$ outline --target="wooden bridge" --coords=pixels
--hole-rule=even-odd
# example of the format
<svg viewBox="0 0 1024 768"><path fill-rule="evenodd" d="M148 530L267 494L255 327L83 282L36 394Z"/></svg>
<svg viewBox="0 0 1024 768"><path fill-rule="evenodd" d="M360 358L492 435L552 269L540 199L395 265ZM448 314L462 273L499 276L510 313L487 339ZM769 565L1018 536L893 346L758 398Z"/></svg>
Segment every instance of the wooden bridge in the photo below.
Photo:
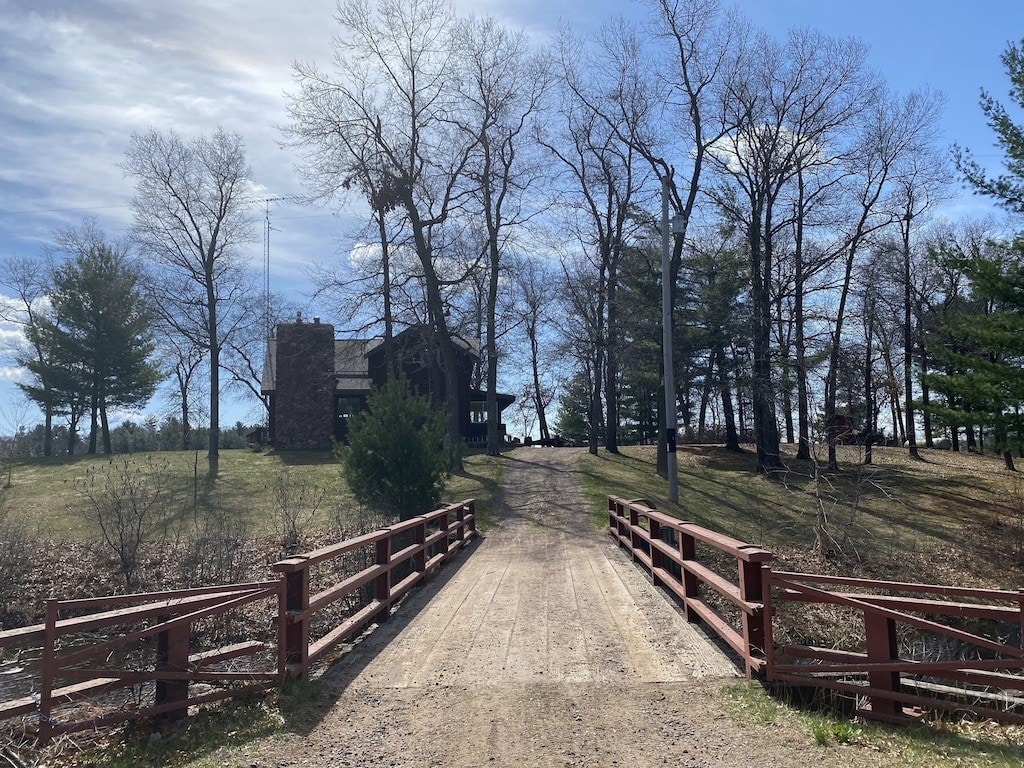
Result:
<svg viewBox="0 0 1024 768"><path fill-rule="evenodd" d="M278 685L285 678L316 672L338 701L293 747L343 740L342 732L360 740L366 764L387 759L402 734L439 765L478 765L481 753L506 761L520 761L524 743L538 754L564 756L568 736L578 744L572 760L630 761L643 749L677 749L649 742L671 712L683 712L710 695L700 682L746 675L832 689L855 699L864 715L899 721L923 708L956 710L1021 722L1013 696L1023 689L1021 648L983 635L963 620L1024 627L1021 594L844 579L772 571L771 552L663 515L646 502L608 497L608 536L594 532L574 475L575 452L519 450L508 457L503 513L496 529L480 542L472 500L445 506L429 515L275 564L276 579L253 584L91 601L51 601L45 624L0 633L0 648L33 642L44 647L39 684L34 695L0 704L0 717L34 717L41 738L141 716L172 716L195 704ZM846 649L819 649L799 636L799 608L810 603L828 604L860 615L865 632ZM910 659L899 645L908 628L959 642L965 659ZM264 618L266 637L196 648L196 637L216 637L218 623L239 612ZM456 728L473 757L461 763L424 732ZM725 726L715 719L686 727L714 742ZM86 693L107 695L95 708L69 707ZM451 559L423 591L412 588ZM105 639L67 641L103 629ZM366 733L379 733L385 718L387 738L365 740ZM349 650L342 662L323 669L343 649Z"/></svg>

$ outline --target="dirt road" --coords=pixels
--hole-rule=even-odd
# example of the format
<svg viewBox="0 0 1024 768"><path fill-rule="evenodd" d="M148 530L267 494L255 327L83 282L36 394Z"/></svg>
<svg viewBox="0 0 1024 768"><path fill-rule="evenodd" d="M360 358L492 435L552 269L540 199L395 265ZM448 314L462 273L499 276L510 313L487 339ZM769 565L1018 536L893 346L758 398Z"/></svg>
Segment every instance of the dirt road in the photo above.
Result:
<svg viewBox="0 0 1024 768"><path fill-rule="evenodd" d="M809 734L792 734L739 722L721 711L720 685L735 680L738 668L657 592L604 534L594 529L580 500L575 449L520 449L509 455L499 524L423 589L416 592L390 620L366 637L320 678L332 692L329 707L304 730L251 746L232 756L230 764L252 768L294 766L542 766L796 766L828 764L836 757L813 745Z"/></svg>

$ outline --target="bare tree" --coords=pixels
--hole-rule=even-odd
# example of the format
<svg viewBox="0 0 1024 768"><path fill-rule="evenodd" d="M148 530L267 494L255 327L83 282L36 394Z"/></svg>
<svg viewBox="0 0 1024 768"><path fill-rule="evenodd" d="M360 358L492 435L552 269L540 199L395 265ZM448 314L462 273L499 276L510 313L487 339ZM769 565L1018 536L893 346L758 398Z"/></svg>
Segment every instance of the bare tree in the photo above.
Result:
<svg viewBox="0 0 1024 768"><path fill-rule="evenodd" d="M828 463L831 468L837 468L835 424L837 381L845 307L851 289L854 263L873 233L893 222L892 205L903 187L900 182L907 180L906 168L913 167L917 153L927 151L942 101L938 95L925 92L915 92L901 98L882 92L862 122L854 160L856 173L854 190L856 203L844 244L843 273L835 322L830 343L830 354L825 393L825 414L827 439L829 444ZM912 440L912 420L907 418L908 439Z"/></svg>
<svg viewBox="0 0 1024 768"><path fill-rule="evenodd" d="M344 191L339 182L351 177L370 152L380 182L406 217L412 246L420 265L427 306L441 356L448 413L447 441L457 440L460 414L455 352L445 308L437 253L450 218L462 208L473 184L466 174L480 137L465 132L455 119L463 108L451 87L456 78L452 33L454 20L451 8L441 0L380 0L375 7L357 0L339 2L337 20L342 30L334 45L334 72L328 75L312 64L296 64L295 71L300 91L291 97L288 135L293 144L306 152L306 177L321 180L316 189Z"/></svg>
<svg viewBox="0 0 1024 768"><path fill-rule="evenodd" d="M10 301L0 301L0 320L15 325L23 330L35 326L47 293L52 268L47 260L21 256L7 256L0 264L0 285L10 292ZM42 376L38 383L40 397L34 398L40 406L44 417L44 456L51 456L53 452L52 441L52 422L58 406L48 377ZM41 338L34 334L25 334L31 346L30 354L39 365L39 370L45 370L48 357L48 352Z"/></svg>
<svg viewBox="0 0 1024 768"><path fill-rule="evenodd" d="M723 108L737 128L718 143L710 155L727 183L713 192L715 200L727 215L745 228L750 263L751 299L753 312L752 363L753 410L758 470L769 471L781 467L770 339L772 324L772 289L778 236L794 221L790 197L801 170L822 162L816 159L837 133L850 123L865 95L861 87L866 51L862 44L852 40L836 40L805 30L793 30L784 45L761 33L745 53L743 80L738 78L724 95Z"/></svg>
<svg viewBox="0 0 1024 768"><path fill-rule="evenodd" d="M514 267L513 274L518 290L520 315L528 346L530 384L524 390L536 415L540 438L546 440L551 438L547 420L546 411L554 397L555 389L542 352L542 343L550 331L549 327L552 322L550 310L555 301L555 289L556 281L550 269L539 259L521 259Z"/></svg>
<svg viewBox="0 0 1024 768"><path fill-rule="evenodd" d="M939 115L943 101L939 95L922 92L912 95L906 106L918 110L920 114L911 116L918 122L907 127L910 133L906 140L914 142L902 156L897 170L894 218L899 230L900 251L903 258L902 280L904 289L904 384L906 429L910 455L914 458L919 458L915 429L913 394L913 356L915 333L915 307L919 306L919 292L914 288L913 239L920 227L920 220L925 217L941 196L943 187L950 179L949 166L929 142L934 140ZM922 374L926 370L925 349L922 342L920 349ZM926 422L925 427L926 446L931 447L931 433Z"/></svg>
<svg viewBox="0 0 1024 768"><path fill-rule="evenodd" d="M456 31L457 51L461 63L458 92L467 118L463 130L477 139L469 171L474 181L472 197L481 212L485 242L481 250L487 267L485 352L487 401L487 453L498 455L502 438L497 404L498 366L498 296L503 254L517 231L531 216L524 206L530 187L545 174L540 159L531 150L535 145L528 130L553 79L544 59L531 51L525 33L507 31L490 19L469 19L459 24Z"/></svg>
<svg viewBox="0 0 1024 768"><path fill-rule="evenodd" d="M747 28L740 20L723 12L719 0L650 0L651 13L646 34L641 34L620 19L607 27L599 38L601 53L588 69L603 73L608 87L588 91L585 79L569 80L569 86L607 125L617 138L648 165L656 178L668 180L669 202L673 217L673 246L668 273L670 306L676 309L683 248L702 187L708 151L731 127L724 123L719 94L728 90L737 60L733 52L741 47ZM658 473L667 474L667 445L663 439L658 444ZM617 338L615 311L612 301L609 340ZM605 375L613 383L617 372L614 358ZM664 428L666 415L660 407L660 419ZM608 405L609 414L616 412L614 401Z"/></svg>
<svg viewBox="0 0 1024 768"><path fill-rule="evenodd" d="M565 34L559 48L563 89L561 104L549 121L550 134L540 139L562 169L560 196L567 224L580 255L563 266L575 312L586 312L591 360L587 363L591 383L589 449L596 454L598 447L598 424L605 424L605 449L618 451L618 340L620 329L618 293L621 261L630 241L635 239L641 225L637 215L643 204L643 194L649 175L647 165L631 144L620 139L629 129L621 123L621 116L608 105L601 93L620 87L624 72L615 65L605 71L597 63L601 54L586 51L580 41ZM579 292L591 279L576 274L584 263L595 275L592 300ZM602 415L602 389L606 410Z"/></svg>
<svg viewBox="0 0 1024 768"><path fill-rule="evenodd" d="M156 325L157 347L165 368L164 372L169 380L173 381L174 388L170 398L177 408L181 424L181 439L180 448L187 451L192 449L193 401L195 394L196 380L206 356L204 350L186 337L178 333L172 326L161 322Z"/></svg>
<svg viewBox="0 0 1024 768"><path fill-rule="evenodd" d="M213 134L186 141L174 131L134 134L121 168L136 181L136 193L132 203L135 218L133 232L141 249L155 258L161 268L152 285L154 307L165 323L208 354L209 394L209 462L215 466L219 455L221 349L243 326L258 319L249 315L261 303L252 299L251 290L237 247L253 240L253 223L248 211L249 170L242 137L219 128Z"/></svg>

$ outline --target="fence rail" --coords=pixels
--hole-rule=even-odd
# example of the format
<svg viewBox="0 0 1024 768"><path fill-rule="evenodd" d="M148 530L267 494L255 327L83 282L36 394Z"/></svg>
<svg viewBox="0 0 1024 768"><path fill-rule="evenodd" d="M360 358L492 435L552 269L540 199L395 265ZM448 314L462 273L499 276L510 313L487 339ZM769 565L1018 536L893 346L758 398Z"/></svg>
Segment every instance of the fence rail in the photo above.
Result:
<svg viewBox="0 0 1024 768"><path fill-rule="evenodd" d="M389 614L394 604L430 572L447 560L476 534L475 500L441 506L432 512L363 536L277 562L272 568L283 577L285 598L283 651L286 673L290 676L300 675L334 646L355 636L372 623L383 621ZM363 550L372 562L353 575L314 594L310 593L312 570L325 565L347 554ZM354 595L364 588L372 588L372 598L353 614L319 638L311 639L311 619L318 612L339 601Z"/></svg>
<svg viewBox="0 0 1024 768"><path fill-rule="evenodd" d="M1024 591L993 590L774 571L771 552L663 514L647 501L608 496L609 532L648 571L655 585L664 587L681 599L689 620L702 620L737 652L749 675L760 672L768 680L829 689L856 697L859 714L871 719L900 723L927 710L953 711L1015 723L1024 723ZM859 614L864 635L850 639L850 648L826 648L795 642L777 642L777 637L800 636L805 621L799 607L783 615L782 605L822 607ZM697 544L736 561L738 579L734 582L709 566ZM740 622L730 622L703 597L706 591L740 610ZM911 638L923 651L911 653Z"/></svg>
<svg viewBox="0 0 1024 768"><path fill-rule="evenodd" d="M655 585L667 588L682 601L687 617L691 622L702 621L724 640L743 660L748 676L763 669L765 661L762 586L762 564L770 561L773 554L760 548L691 523L681 521L658 511L645 499L629 501L615 496L608 496L609 531L623 547L630 551L635 562L642 564L651 576ZM736 582L714 570L707 559L702 562L700 555L705 547L733 560L736 568ZM738 610L739 621L731 620L708 597L708 590Z"/></svg>
<svg viewBox="0 0 1024 768"><path fill-rule="evenodd" d="M280 589L278 581L272 581L80 600L48 600L44 623L0 633L0 648L28 644L42 645L42 657L36 694L0 703L0 719L37 713L40 740L45 742L53 736L154 715L172 718L179 716L190 706L276 687L281 678L277 660L265 665L251 664L243 673L223 668L224 663L244 657L255 659L272 649L267 643L256 641L232 644L198 653L191 652L192 631L199 622L216 619L263 600L272 606L266 613L275 615ZM64 707L100 693L108 695L106 704L95 704L86 710ZM108 697L120 689L128 692L115 702ZM99 628L108 631L97 638ZM133 706L124 709L126 698ZM199 683L207 690L195 691Z"/></svg>
<svg viewBox="0 0 1024 768"><path fill-rule="evenodd" d="M0 720L34 714L38 720L38 738L43 743L56 735L154 716L180 718L188 707L277 687L286 678L302 675L333 646L358 634L372 623L383 621L405 594L476 535L475 500L445 505L427 514L343 542L281 560L272 566L278 577L270 581L88 599L47 601L45 622L0 632L0 647L42 647L42 657L32 695L0 702ZM264 617L273 624L272 639L243 641L204 650L194 649L196 626L251 607L265 600ZM373 562L311 596L311 571L362 549ZM365 589L373 590L367 602L320 637L310 638L311 619L320 611ZM97 703L94 697L113 693L127 689L132 700L121 699ZM232 665L245 659L244 670Z"/></svg>
<svg viewBox="0 0 1024 768"><path fill-rule="evenodd" d="M1020 646L1021 629L1024 625L1024 592L988 590L771 571L767 568L764 576L765 596L772 615L776 606L785 602L830 606L860 614L864 630L863 647L824 649L797 643L783 644L769 643L768 679L831 689L858 697L860 714L879 720L901 723L927 709L959 712L1024 724L1024 673L1024 651ZM912 654L906 636L917 637L922 647L945 650ZM765 624L770 639L774 630L770 621ZM1007 644L1004 637L1016 637L1017 644ZM979 634L987 624L990 632Z"/></svg>

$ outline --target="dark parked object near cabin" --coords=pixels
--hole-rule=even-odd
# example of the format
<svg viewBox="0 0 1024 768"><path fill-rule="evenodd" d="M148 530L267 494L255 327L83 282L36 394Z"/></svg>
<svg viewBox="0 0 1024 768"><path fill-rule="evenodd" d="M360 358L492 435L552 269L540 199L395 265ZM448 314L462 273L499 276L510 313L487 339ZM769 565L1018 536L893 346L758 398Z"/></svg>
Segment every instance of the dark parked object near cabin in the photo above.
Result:
<svg viewBox="0 0 1024 768"><path fill-rule="evenodd" d="M524 444L528 446L532 445L544 447L571 447L571 443L561 436L556 434L554 437L534 440L532 437L527 436Z"/></svg>

